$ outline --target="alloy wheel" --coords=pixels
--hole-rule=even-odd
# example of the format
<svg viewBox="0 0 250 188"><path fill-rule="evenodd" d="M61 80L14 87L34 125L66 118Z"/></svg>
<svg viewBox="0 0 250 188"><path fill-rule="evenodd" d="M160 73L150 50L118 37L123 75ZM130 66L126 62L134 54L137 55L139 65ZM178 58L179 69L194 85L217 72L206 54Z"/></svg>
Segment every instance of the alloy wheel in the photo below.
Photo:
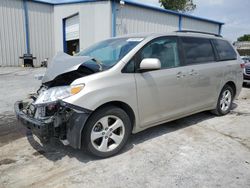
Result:
<svg viewBox="0 0 250 188"><path fill-rule="evenodd" d="M91 143L95 149L101 152L108 152L112 151L118 147L124 138L125 132L125 127L123 122L119 117L113 116L109 115L111 116L105 116L96 122L92 129L91 134Z"/></svg>
<svg viewBox="0 0 250 188"><path fill-rule="evenodd" d="M220 102L220 106L221 110L225 112L226 111L230 108L232 100L232 95L230 91L231 90L225 90L222 94L222 96Z"/></svg>

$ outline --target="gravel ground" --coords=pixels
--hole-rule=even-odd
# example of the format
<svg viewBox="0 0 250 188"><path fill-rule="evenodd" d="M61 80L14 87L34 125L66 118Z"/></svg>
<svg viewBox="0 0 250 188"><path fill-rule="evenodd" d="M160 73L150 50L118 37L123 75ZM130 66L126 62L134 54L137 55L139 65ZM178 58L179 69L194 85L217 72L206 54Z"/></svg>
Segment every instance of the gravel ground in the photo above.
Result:
<svg viewBox="0 0 250 188"><path fill-rule="evenodd" d="M100 187L104 188L109 187L228 187L250 187L250 88L244 88L241 94L234 104L234 108L230 114L223 117L217 117L207 112L201 113L152 128L132 136L125 148L120 154L110 158L100 160L89 156L78 150L67 147L56 141L44 146L39 141L23 128L18 126L13 111L14 102L23 98L30 92L35 91L39 86L40 82L34 79L34 75L43 73L45 69L0 68L0 138L0 187L54 187L91 187L95 188Z"/></svg>

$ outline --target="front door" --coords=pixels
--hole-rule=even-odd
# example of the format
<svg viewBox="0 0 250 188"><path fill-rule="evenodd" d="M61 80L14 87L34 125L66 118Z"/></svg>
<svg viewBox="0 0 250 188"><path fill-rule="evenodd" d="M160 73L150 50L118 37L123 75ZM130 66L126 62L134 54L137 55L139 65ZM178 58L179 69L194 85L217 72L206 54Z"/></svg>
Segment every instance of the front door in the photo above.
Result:
<svg viewBox="0 0 250 188"><path fill-rule="evenodd" d="M137 87L139 114L141 123L140 126L143 127L148 127L154 124L159 123L167 119L171 119L178 115L184 114L187 110L186 103L186 98L185 87L186 83L185 76L183 76L184 71L185 67L181 67L181 62L179 56L178 40L177 37L162 37L153 40L149 43L135 56L136 62L138 65L144 58L158 58L161 62L161 70L150 71L142 73L135 74L136 83Z"/></svg>

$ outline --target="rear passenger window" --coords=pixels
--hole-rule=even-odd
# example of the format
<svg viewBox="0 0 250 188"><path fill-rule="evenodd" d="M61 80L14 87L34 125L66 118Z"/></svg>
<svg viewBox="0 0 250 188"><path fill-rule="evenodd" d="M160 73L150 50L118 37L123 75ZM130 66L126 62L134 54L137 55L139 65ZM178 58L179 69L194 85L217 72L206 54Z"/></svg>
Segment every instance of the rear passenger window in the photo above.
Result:
<svg viewBox="0 0 250 188"><path fill-rule="evenodd" d="M201 38L183 37L182 38L182 43L185 56L185 61L187 65L191 64L195 64L202 63L211 62L215 60L215 58L213 50L211 43L209 39Z"/></svg>
<svg viewBox="0 0 250 188"><path fill-rule="evenodd" d="M224 60L233 60L237 59L237 55L234 50L232 46L229 43L229 42L222 40L213 40L214 45L217 51L219 58L219 60L223 61Z"/></svg>

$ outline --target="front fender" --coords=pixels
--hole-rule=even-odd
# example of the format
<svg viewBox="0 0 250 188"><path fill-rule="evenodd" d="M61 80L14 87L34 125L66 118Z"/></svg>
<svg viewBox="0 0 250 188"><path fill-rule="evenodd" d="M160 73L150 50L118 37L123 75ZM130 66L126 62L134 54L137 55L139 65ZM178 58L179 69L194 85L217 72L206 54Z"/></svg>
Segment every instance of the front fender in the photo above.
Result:
<svg viewBox="0 0 250 188"><path fill-rule="evenodd" d="M65 102L82 108L87 109L94 111L99 107L107 103L115 101L119 101L126 104L131 107L134 113L136 119L139 120L138 110L137 103L137 94L136 85L135 81L134 74L119 74L117 75L104 77L100 79L88 81L85 82L85 87L82 92L70 97L63 100Z"/></svg>

